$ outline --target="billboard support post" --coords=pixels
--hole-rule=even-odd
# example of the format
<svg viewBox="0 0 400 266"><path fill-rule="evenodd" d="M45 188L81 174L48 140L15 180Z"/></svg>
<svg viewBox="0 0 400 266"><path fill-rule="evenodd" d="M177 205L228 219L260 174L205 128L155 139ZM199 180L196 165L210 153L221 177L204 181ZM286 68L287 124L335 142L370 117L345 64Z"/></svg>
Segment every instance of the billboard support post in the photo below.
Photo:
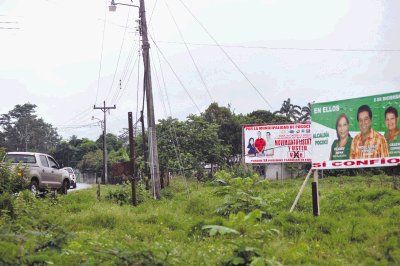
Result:
<svg viewBox="0 0 400 266"><path fill-rule="evenodd" d="M318 185L318 170L315 170L314 173L314 180L312 183L312 194L313 212L314 216L318 216L320 215L319 202Z"/></svg>
<svg viewBox="0 0 400 266"><path fill-rule="evenodd" d="M297 204L298 201L302 193L309 178L313 170L311 169L310 169L300 189L290 210L290 212L292 212Z"/></svg>

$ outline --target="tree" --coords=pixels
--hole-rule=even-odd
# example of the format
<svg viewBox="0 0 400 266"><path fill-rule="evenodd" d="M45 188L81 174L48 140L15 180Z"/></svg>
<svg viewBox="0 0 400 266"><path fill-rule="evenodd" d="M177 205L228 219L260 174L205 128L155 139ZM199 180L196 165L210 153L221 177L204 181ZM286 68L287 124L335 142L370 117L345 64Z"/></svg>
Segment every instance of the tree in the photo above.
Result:
<svg viewBox="0 0 400 266"><path fill-rule="evenodd" d="M61 140L55 128L51 124L45 123L42 118L38 118L35 112L36 105L28 103L21 105L17 105L10 111L6 114L2 114L0 118L0 128L2 129L0 137L0 141L4 147L11 151L21 151L28 150L48 153L50 149L54 148Z"/></svg>
<svg viewBox="0 0 400 266"><path fill-rule="evenodd" d="M220 165L224 163L224 159L229 153L228 147L222 143L218 136L218 132L219 126L214 123L209 123L203 116L190 115L187 120L181 122L176 119L170 118L164 120L160 120L157 126L158 137L159 159L161 171L168 169L178 173L182 169L200 169L206 164L218 164Z"/></svg>
<svg viewBox="0 0 400 266"><path fill-rule="evenodd" d="M77 166L78 161L76 157L76 156L78 152L78 148L73 146L69 142L65 141L61 141L51 152L51 153L58 162L60 162L65 166L73 167L73 168Z"/></svg>
<svg viewBox="0 0 400 266"><path fill-rule="evenodd" d="M122 146L123 148L123 140L115 135L111 133L107 133L106 136L107 148L108 152L112 151L113 150L119 150ZM103 149L103 135L102 133L96 141L97 144L100 149Z"/></svg>
<svg viewBox="0 0 400 266"><path fill-rule="evenodd" d="M293 105L290 98L288 98L288 99L284 101L279 111L276 111L272 114L279 114L283 115L290 121L294 122L298 122L299 121L299 117L301 114L301 107L297 105Z"/></svg>
<svg viewBox="0 0 400 266"><path fill-rule="evenodd" d="M246 118L246 124L265 124L276 123L289 122L290 120L283 116L278 116L266 110L257 110L248 114Z"/></svg>
<svg viewBox="0 0 400 266"><path fill-rule="evenodd" d="M299 119L300 122L303 122L310 121L311 117L311 103L308 103L306 106L302 107L301 112L302 114L300 118Z"/></svg>
<svg viewBox="0 0 400 266"><path fill-rule="evenodd" d="M84 156L85 155L91 152L93 152L99 150L97 143L89 139L85 138L83 138L80 143L76 148L77 148L76 159L78 161L82 160Z"/></svg>
<svg viewBox="0 0 400 266"><path fill-rule="evenodd" d="M111 165L115 163L122 162L128 162L130 158L125 147L121 147L121 148L117 150L113 150L109 153L108 158L109 162Z"/></svg>
<svg viewBox="0 0 400 266"><path fill-rule="evenodd" d="M226 150L223 160L226 163L231 164L237 161L241 153L241 134L242 136L241 128L242 128L240 116L237 116L230 108L230 106L226 107L219 106L214 101L201 115L207 122L215 124L219 126L218 133L218 137L221 141L224 146L224 150Z"/></svg>
<svg viewBox="0 0 400 266"><path fill-rule="evenodd" d="M103 164L103 155L101 150L97 150L95 151L89 152L83 156L82 160L77 165L79 169L83 172L97 172L102 170Z"/></svg>

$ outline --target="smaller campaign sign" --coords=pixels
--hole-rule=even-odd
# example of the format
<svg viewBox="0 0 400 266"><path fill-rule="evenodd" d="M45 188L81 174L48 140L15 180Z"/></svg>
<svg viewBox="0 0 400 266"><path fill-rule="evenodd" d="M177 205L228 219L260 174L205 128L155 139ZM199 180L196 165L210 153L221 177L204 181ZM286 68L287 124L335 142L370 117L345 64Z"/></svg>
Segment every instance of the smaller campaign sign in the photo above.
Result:
<svg viewBox="0 0 400 266"><path fill-rule="evenodd" d="M295 124L277 124L255 125L246 125L242 127L243 137L243 147L245 162L250 164L265 163L278 163L301 162L311 162L312 156L311 148L312 144L311 123L297 123Z"/></svg>

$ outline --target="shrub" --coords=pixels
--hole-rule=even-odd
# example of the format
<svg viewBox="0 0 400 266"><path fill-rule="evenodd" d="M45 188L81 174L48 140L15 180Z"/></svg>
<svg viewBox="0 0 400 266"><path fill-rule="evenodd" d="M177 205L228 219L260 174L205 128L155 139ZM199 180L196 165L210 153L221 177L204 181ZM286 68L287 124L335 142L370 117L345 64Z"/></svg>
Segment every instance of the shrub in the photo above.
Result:
<svg viewBox="0 0 400 266"><path fill-rule="evenodd" d="M107 196L106 194L106 199L115 202L120 205L126 204L130 202L131 197L129 193L129 187L126 182L121 185L117 185L117 189L113 190L109 190Z"/></svg>
<svg viewBox="0 0 400 266"><path fill-rule="evenodd" d="M10 164L6 163L1 163L0 166L0 194L7 192L12 193L16 193L26 188L27 188L28 184L26 180L18 175L18 171L23 171L23 167L19 166L15 168L11 167Z"/></svg>
<svg viewBox="0 0 400 266"><path fill-rule="evenodd" d="M0 195L0 216L2 216L4 214L8 214L12 217L14 217L14 208L13 199L9 192L5 192L1 194Z"/></svg>
<svg viewBox="0 0 400 266"><path fill-rule="evenodd" d="M106 199L116 203L119 205L130 204L132 203L132 192L131 183L126 182L121 185L116 185L114 189L109 190L107 195L105 197ZM136 192L137 202L138 204L144 202L145 200L150 198L149 193L149 191L145 189L145 184L144 186L143 182L138 182L136 188Z"/></svg>
<svg viewBox="0 0 400 266"><path fill-rule="evenodd" d="M254 175L250 177L240 178L232 178L233 174L223 170L216 173L217 178L216 182L221 185L215 193L220 196L224 196L224 203L215 210L219 215L227 216L232 213L237 213L241 211L247 214L253 210L259 209L266 213L267 204L261 195L260 190L264 190L269 187L268 181L260 181L258 176Z"/></svg>

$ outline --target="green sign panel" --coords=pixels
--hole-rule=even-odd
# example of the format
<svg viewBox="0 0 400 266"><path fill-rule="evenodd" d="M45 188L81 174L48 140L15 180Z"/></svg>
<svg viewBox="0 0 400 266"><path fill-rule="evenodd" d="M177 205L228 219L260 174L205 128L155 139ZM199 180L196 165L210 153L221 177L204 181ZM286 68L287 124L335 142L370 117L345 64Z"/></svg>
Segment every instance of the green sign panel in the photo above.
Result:
<svg viewBox="0 0 400 266"><path fill-rule="evenodd" d="M400 162L400 135L399 131L400 123L398 115L400 111L400 92L391 93L338 101L312 104L312 133L313 137L312 142L313 153L312 160L314 169L356 168L367 167L377 167L398 165Z"/></svg>

